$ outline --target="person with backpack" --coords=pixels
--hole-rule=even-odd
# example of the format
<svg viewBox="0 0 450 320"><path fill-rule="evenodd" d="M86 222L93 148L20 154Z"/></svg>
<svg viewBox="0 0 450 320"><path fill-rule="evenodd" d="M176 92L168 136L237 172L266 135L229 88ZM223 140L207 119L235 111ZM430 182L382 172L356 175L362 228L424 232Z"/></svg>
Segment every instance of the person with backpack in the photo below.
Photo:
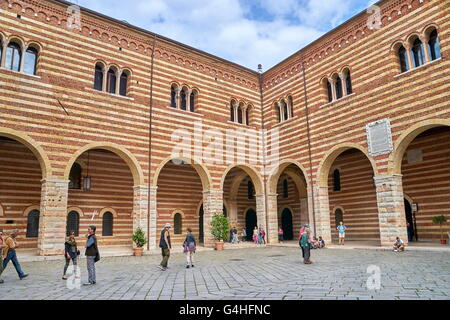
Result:
<svg viewBox="0 0 450 320"><path fill-rule="evenodd" d="M183 244L184 252L186 255L187 261L186 268L194 267L194 254L196 250L196 241L191 228L187 228L187 234Z"/></svg>
<svg viewBox="0 0 450 320"><path fill-rule="evenodd" d="M96 284L96 276L95 263L99 261L100 257L98 248L97 243L97 239L95 233L97 228L93 225L88 227L87 241L85 246L86 248L85 254L87 261L88 278L88 282L84 283L84 285L92 285Z"/></svg>
<svg viewBox="0 0 450 320"><path fill-rule="evenodd" d="M18 234L20 230L16 229L11 232L10 236L4 241L4 243L2 252L3 256L3 271L7 266L10 260L13 264L20 279L21 280L27 277L29 275L22 271L20 264L17 257L16 250L19 246L19 245L16 239Z"/></svg>

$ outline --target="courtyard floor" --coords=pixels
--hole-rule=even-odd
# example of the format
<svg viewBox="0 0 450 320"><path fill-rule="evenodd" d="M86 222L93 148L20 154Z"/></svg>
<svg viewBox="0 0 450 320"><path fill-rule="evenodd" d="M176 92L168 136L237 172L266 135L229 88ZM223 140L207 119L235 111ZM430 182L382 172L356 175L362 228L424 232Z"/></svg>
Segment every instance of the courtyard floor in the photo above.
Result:
<svg viewBox="0 0 450 320"><path fill-rule="evenodd" d="M195 268L185 270L185 256L177 252L171 255L168 271L160 271L157 267L161 257L154 255L139 257L106 257L96 264L97 274L97 285L84 287L72 279L68 281L61 280L64 261L22 262L22 269L31 275L26 280L19 280L11 262L3 274L4 284L0 284L0 299L27 300L39 300L43 299L58 300L76 299L129 300L159 299L163 300L174 299L214 300L219 299L255 300L264 299L276 300L289 299L384 299L390 300L401 299L425 299L450 300L450 252L418 251L408 251L399 253L383 250L351 249L347 250L330 248L312 251L313 265L303 265L298 247L245 248L221 251L202 251L197 253ZM368 278L375 279L373 273L368 273L368 270L380 270L380 289L368 290L367 285ZM85 282L87 277L86 260L82 258L79 264L82 273L81 282Z"/></svg>

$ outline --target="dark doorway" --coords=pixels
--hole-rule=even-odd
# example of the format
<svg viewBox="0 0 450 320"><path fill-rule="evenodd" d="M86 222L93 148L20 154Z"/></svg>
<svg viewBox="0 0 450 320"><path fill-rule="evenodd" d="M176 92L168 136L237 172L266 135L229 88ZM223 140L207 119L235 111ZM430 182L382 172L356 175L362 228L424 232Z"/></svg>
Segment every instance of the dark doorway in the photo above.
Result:
<svg viewBox="0 0 450 320"><path fill-rule="evenodd" d="M404 199L405 215L407 223L407 228L408 240L409 242L414 240L415 231L414 228L414 222L411 204L410 204L408 200Z"/></svg>
<svg viewBox="0 0 450 320"><path fill-rule="evenodd" d="M343 213L341 209L339 208L335 210L335 229L336 229L338 225L339 227L341 220L343 223Z"/></svg>
<svg viewBox="0 0 450 320"><path fill-rule="evenodd" d="M257 217L256 213L253 209L249 209L246 213L246 231L247 235L246 240L248 241L252 241L253 235L253 231L255 227L256 225L257 227Z"/></svg>
<svg viewBox="0 0 450 320"><path fill-rule="evenodd" d="M282 212L281 221L283 232L283 236L284 240L293 240L293 231L292 212L287 208L285 208Z"/></svg>
<svg viewBox="0 0 450 320"><path fill-rule="evenodd" d="M203 222L204 212L203 208L203 204L202 204L199 211L199 243L204 243L204 235Z"/></svg>

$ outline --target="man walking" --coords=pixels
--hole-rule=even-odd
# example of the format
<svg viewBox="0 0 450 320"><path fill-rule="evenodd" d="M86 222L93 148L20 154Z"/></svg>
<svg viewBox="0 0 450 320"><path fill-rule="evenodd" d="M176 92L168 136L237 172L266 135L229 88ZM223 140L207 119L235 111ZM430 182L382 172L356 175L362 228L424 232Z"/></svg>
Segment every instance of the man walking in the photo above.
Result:
<svg viewBox="0 0 450 320"><path fill-rule="evenodd" d="M11 260L18 274L18 275L21 280L27 277L29 275L22 271L20 264L17 257L16 250L19 246L19 245L16 240L16 238L19 232L20 231L16 229L11 232L10 238L9 236L4 242L3 249L3 270L5 269L9 262Z"/></svg>
<svg viewBox="0 0 450 320"><path fill-rule="evenodd" d="M166 223L165 228L161 231L159 247L161 248L163 258L159 267L162 271L166 271L168 267L168 262L170 255L171 246L170 233L171 224L170 223Z"/></svg>
<svg viewBox="0 0 450 320"><path fill-rule="evenodd" d="M3 234L3 229L0 229L0 284L3 284L4 282L5 281L1 279L1 277L3 270L3 249L7 247L6 246L4 243Z"/></svg>
<svg viewBox="0 0 450 320"><path fill-rule="evenodd" d="M87 261L88 278L88 282L83 285L92 285L96 284L96 277L95 264L100 258L98 249L97 244L97 239L95 234L96 230L96 226L89 226L88 230L86 246L86 251L85 253Z"/></svg>
<svg viewBox="0 0 450 320"><path fill-rule="evenodd" d="M339 233L339 245L344 245L345 239L345 231L347 227L345 225L344 226L342 221L340 221L340 223L337 227L337 229Z"/></svg>

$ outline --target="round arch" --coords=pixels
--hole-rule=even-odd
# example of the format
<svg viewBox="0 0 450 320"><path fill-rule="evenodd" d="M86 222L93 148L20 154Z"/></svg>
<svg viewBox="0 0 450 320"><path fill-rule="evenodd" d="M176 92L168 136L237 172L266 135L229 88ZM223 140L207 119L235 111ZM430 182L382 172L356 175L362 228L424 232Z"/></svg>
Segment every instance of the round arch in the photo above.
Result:
<svg viewBox="0 0 450 320"><path fill-rule="evenodd" d="M403 132L396 140L394 146L394 150L389 157L388 164L388 174L401 174L401 168L403 156L411 142L420 134L430 129L441 126L450 126L450 120L444 119L434 119L430 120L426 120L418 123Z"/></svg>
<svg viewBox="0 0 450 320"><path fill-rule="evenodd" d="M155 187L158 185L158 179L161 171L168 162L175 159L179 160L191 165L195 170L199 176L201 180L204 192L205 191L210 189L212 179L208 170L204 165L192 159L181 157L168 157L161 162L158 166L155 172L152 182L152 186Z"/></svg>
<svg viewBox="0 0 450 320"><path fill-rule="evenodd" d="M302 173L305 178L306 188L310 187L309 186L308 179L306 173L307 172L303 165L301 165L298 161L290 159L282 160L277 167L273 169L269 177L269 181L268 192L270 194L275 194L277 191L277 186L279 178L286 168L291 165L295 165ZM303 180L300 184L300 178L290 172L287 174L293 179L296 184L297 188L300 188L303 184Z"/></svg>
<svg viewBox="0 0 450 320"><path fill-rule="evenodd" d="M344 143L336 146L326 153L319 165L317 171L317 182L319 187L328 187L328 176L332 165L338 156L344 152L350 149L356 149L360 151L364 154L371 164L373 170L374 176L378 176L378 171L376 163L373 158L369 156L367 149L357 144L353 143Z"/></svg>
<svg viewBox="0 0 450 320"><path fill-rule="evenodd" d="M31 211L36 210L40 212L40 205L32 205L28 207L23 211L23 216L28 216L28 215Z"/></svg>
<svg viewBox="0 0 450 320"><path fill-rule="evenodd" d="M253 166L245 164L233 164L235 165L230 165L224 172L221 179L221 187L223 191L223 188L226 177L230 170L236 167L242 169L251 179L255 188L256 194L257 195L262 194L264 193L263 188L263 180L261 176L258 172Z"/></svg>
<svg viewBox="0 0 450 320"><path fill-rule="evenodd" d="M141 167L134 155L125 148L119 145L113 143L105 142L95 142L86 145L80 148L76 153L72 155L65 170L64 179L68 180L69 178L70 171L73 165L81 155L85 152L89 150L96 149L103 149L112 152L120 157L127 164L131 171L133 177L134 185L136 186L141 185L145 185L145 181L143 172Z"/></svg>
<svg viewBox="0 0 450 320"><path fill-rule="evenodd" d="M108 212L109 212L114 216L112 217L117 218L118 214L116 210L110 207L106 207L101 210L99 214L99 218L103 218L103 215ZM76 209L75 211L77 211Z"/></svg>
<svg viewBox="0 0 450 320"><path fill-rule="evenodd" d="M52 177L52 170L50 161L48 157L42 147L34 140L25 134L15 130L6 128L0 127L0 135L14 140L19 142L26 146L36 157L40 165L42 173L42 179L46 179Z"/></svg>
<svg viewBox="0 0 450 320"><path fill-rule="evenodd" d="M68 207L66 211L68 215L71 211L76 211L79 215L79 217L84 217L84 213L82 209L78 207L72 206L73 207Z"/></svg>

